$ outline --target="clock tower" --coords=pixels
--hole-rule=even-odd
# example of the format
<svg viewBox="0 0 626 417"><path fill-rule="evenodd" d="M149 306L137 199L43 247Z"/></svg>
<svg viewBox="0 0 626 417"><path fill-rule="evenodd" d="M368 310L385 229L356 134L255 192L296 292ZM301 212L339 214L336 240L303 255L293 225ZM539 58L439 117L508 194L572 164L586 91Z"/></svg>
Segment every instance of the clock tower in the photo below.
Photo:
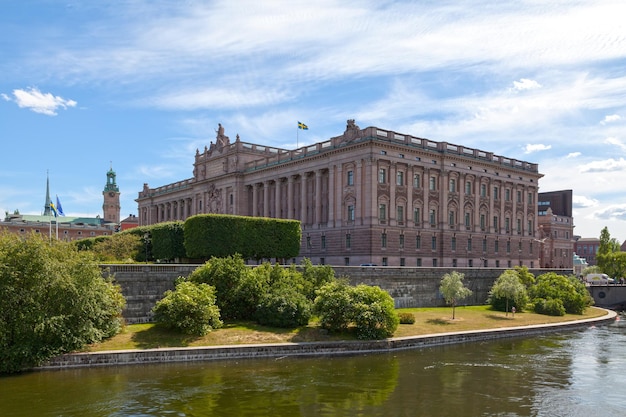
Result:
<svg viewBox="0 0 626 417"><path fill-rule="evenodd" d="M120 221L120 195L119 188L116 183L116 174L111 167L107 174L107 182L103 191L104 200L103 205L104 223L114 223L118 224Z"/></svg>

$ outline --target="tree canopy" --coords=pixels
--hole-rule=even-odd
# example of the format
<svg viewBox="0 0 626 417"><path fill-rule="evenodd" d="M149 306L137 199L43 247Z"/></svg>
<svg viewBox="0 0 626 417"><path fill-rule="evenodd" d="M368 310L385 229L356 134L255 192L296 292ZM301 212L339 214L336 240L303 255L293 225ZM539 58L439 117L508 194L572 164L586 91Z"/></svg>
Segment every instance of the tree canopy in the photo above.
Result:
<svg viewBox="0 0 626 417"><path fill-rule="evenodd" d="M452 272L444 274L440 284L439 290L444 298L447 304L452 305L453 309L453 314L452 319L455 319L455 307L459 301L471 295L472 291L463 285L464 274L453 270Z"/></svg>

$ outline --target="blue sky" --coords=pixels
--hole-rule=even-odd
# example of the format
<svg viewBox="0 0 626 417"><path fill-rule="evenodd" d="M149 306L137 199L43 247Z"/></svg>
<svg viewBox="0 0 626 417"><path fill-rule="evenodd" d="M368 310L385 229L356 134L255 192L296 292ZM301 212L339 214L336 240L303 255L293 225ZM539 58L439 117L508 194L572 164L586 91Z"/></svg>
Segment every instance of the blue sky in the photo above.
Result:
<svg viewBox="0 0 626 417"><path fill-rule="evenodd" d="M121 193L122 217L137 213L135 198L145 182L153 187L192 177L194 152L214 141L218 122L232 140L238 133L243 141L288 148L321 141L343 133L347 119L354 118L361 128L371 126L472 147L539 164L541 174L540 191L574 190L575 235L598 237L604 225L620 241L626 240L626 19L626 3L613 1L357 1L341 0L297 1L33 0L1 0L0 23L0 211L40 214L44 205L46 173L49 169L51 195L58 195L66 214L94 216L102 213L102 192L110 165L116 172ZM297 120L306 123L310 129L297 134Z"/></svg>

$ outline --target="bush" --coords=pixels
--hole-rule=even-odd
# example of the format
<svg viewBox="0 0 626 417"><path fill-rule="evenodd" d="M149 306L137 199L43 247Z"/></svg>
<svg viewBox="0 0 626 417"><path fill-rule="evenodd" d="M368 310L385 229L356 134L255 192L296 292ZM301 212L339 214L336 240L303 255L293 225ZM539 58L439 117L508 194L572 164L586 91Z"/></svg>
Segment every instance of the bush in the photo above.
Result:
<svg viewBox="0 0 626 417"><path fill-rule="evenodd" d="M164 298L157 302L153 310L157 322L186 334L198 336L202 336L217 328L222 326L219 309L215 304L215 288L204 283L196 284L189 281L179 280L174 291L169 290L165 292Z"/></svg>
<svg viewBox="0 0 626 417"><path fill-rule="evenodd" d="M274 290L263 297L257 309L256 317L259 324L270 326L285 328L292 328L308 324L311 317L312 303L302 294L288 287L277 290Z"/></svg>
<svg viewBox="0 0 626 417"><path fill-rule="evenodd" d="M400 324L414 324L416 320L414 313L402 312L398 314Z"/></svg>
<svg viewBox="0 0 626 417"><path fill-rule="evenodd" d="M320 326L331 331L339 331L346 330L351 324L355 327L357 339L380 339L392 336L400 322L394 307L394 302L390 295L378 287L359 285L355 287L348 286L344 281L338 281L323 286L319 291L314 306L314 311L320 316Z"/></svg>
<svg viewBox="0 0 626 417"><path fill-rule="evenodd" d="M563 303L560 299L548 298L550 299L539 298L535 300L534 311L539 314L549 315L554 316L564 316L566 313L565 306L564 308Z"/></svg>
<svg viewBox="0 0 626 417"><path fill-rule="evenodd" d="M84 251L79 252L74 245L65 242L44 240L38 235L33 234L26 237L0 232L0 373L15 372L25 368L36 366L54 356L83 348L87 344L98 342L117 333L122 325L121 314L125 301L118 286L102 278L102 271L90 252Z"/></svg>
<svg viewBox="0 0 626 417"><path fill-rule="evenodd" d="M538 299L556 299L560 300L567 313L574 314L582 314L586 308L594 302L583 284L574 277L568 277L554 273L546 273L537 277L537 283L532 287L530 292L533 302Z"/></svg>

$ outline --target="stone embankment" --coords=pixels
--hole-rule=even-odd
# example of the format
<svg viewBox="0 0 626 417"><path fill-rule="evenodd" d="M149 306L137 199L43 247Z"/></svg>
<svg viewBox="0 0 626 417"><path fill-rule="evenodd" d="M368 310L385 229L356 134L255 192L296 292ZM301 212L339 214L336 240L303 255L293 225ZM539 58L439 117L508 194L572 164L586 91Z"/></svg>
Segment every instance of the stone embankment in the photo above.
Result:
<svg viewBox="0 0 626 417"><path fill-rule="evenodd" d="M124 365L231 359L261 358L274 357L302 357L316 355L347 355L423 348L437 346L518 337L524 337L553 332L566 331L610 323L615 320L617 313L607 310L607 314L597 318L550 324L437 334L369 341L318 342L239 345L157 349L112 351L87 353L65 354L54 359L37 369L49 369Z"/></svg>

